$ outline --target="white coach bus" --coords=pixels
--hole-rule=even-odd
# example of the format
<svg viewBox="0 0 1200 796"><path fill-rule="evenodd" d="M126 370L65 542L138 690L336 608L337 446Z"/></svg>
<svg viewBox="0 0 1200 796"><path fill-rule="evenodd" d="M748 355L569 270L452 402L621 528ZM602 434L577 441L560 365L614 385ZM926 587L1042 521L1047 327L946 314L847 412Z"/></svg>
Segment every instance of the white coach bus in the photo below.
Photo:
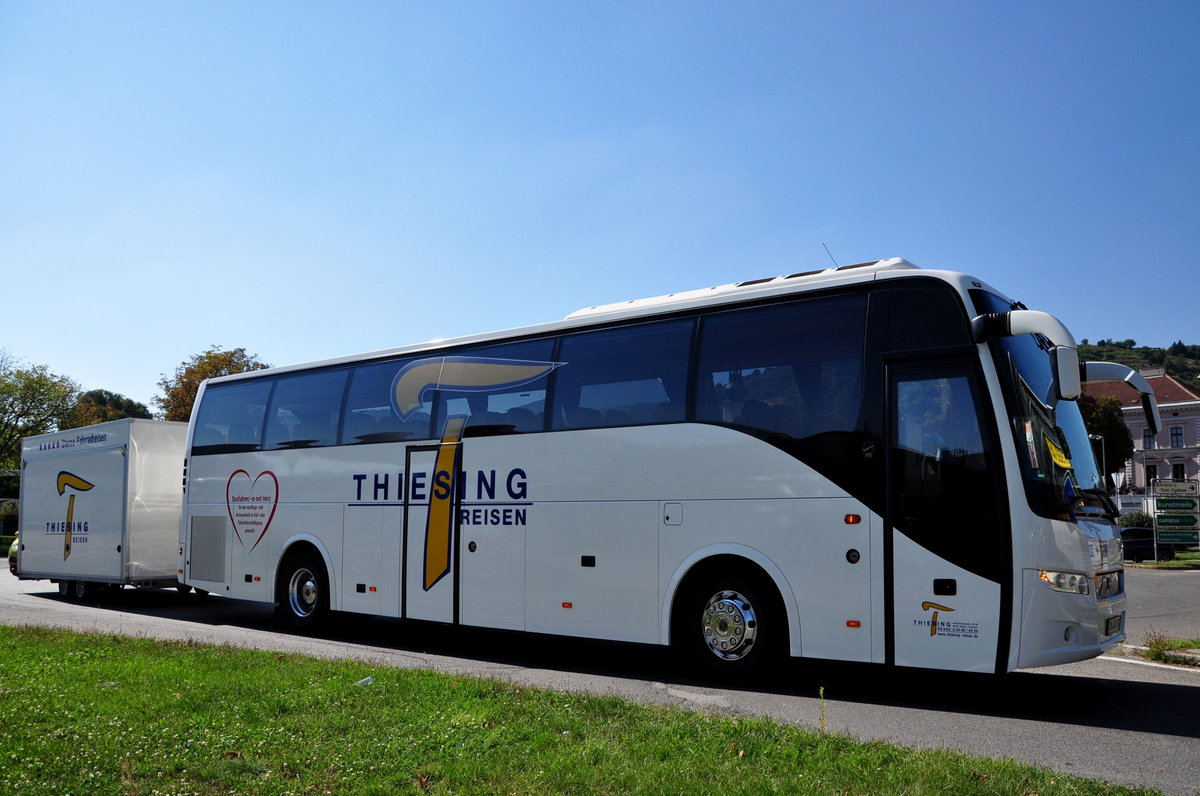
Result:
<svg viewBox="0 0 1200 796"><path fill-rule="evenodd" d="M335 611L540 633L681 646L720 671L737 672L786 656L1001 673L1093 657L1124 640L1122 547L1076 399L1088 374L1127 378L1142 389L1155 417L1152 393L1137 374L1110 363L1079 364L1070 332L1047 313L1029 311L968 275L924 269L893 259L585 309L559 322L215 379L200 388L188 435L178 577L187 585L234 598L274 603L295 626L304 627Z"/></svg>

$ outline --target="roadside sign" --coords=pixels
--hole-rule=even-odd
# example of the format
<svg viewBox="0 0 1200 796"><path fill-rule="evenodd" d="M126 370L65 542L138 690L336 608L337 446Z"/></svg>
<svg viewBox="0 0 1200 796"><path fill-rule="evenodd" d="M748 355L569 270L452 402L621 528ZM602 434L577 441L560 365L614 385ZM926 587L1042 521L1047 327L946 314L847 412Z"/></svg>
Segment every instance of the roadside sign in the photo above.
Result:
<svg viewBox="0 0 1200 796"><path fill-rule="evenodd" d="M1160 513L1156 515L1156 524L1159 529L1190 530L1200 528L1200 523L1196 514L1168 514Z"/></svg>
<svg viewBox="0 0 1200 796"><path fill-rule="evenodd" d="M1159 497L1157 500L1157 509L1161 512L1174 512L1178 511L1189 512L1195 512L1200 501L1195 497Z"/></svg>
<svg viewBox="0 0 1200 796"><path fill-rule="evenodd" d="M1177 480L1155 479L1153 486L1155 496L1153 500L1154 506L1157 544L1200 544L1200 480Z"/></svg>
<svg viewBox="0 0 1200 796"><path fill-rule="evenodd" d="M1161 479L1155 479L1153 487L1155 494L1160 496L1169 495L1200 495L1200 483L1196 480L1186 480L1176 481Z"/></svg>

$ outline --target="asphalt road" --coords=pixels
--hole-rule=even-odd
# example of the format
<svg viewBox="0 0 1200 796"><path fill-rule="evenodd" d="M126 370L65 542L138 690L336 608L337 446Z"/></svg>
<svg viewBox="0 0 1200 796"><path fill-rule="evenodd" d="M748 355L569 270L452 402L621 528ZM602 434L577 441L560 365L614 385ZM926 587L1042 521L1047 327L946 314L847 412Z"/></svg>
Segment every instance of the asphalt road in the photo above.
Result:
<svg viewBox="0 0 1200 796"><path fill-rule="evenodd" d="M1132 644L1144 644L1147 633L1157 633L1173 638L1200 639L1200 570L1162 570L1140 567L1131 567L1126 570L1128 600L1127 607L1127 641Z"/></svg>
<svg viewBox="0 0 1200 796"><path fill-rule="evenodd" d="M893 671L873 666L796 663L770 680L732 687L680 676L670 653L661 648L548 638L347 616L314 638L279 632L268 606L161 591L124 591L101 603L74 604L60 600L53 585L0 576L0 615L5 623L69 627L82 630L245 646L503 679L532 686L622 696L643 702L740 715L769 715L783 722L817 728L822 713L818 690L824 688L826 726L832 731L914 747L954 748L973 754L1037 763L1061 771L1119 783L1147 785L1175 794L1200 794L1200 670L1172 668L1108 657L1051 669L1023 671L1002 678L937 672ZM1200 637L1200 573L1130 570L1127 574L1129 635L1132 642L1151 629L1166 635Z"/></svg>

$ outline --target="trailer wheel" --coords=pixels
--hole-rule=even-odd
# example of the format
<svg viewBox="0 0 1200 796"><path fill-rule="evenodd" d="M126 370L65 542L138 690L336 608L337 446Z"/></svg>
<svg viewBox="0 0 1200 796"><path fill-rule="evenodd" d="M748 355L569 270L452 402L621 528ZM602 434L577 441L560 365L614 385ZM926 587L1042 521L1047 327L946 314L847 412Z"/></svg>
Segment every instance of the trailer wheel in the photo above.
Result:
<svg viewBox="0 0 1200 796"><path fill-rule="evenodd" d="M295 629L309 629L320 623L328 613L329 598L328 593L328 581L322 560L312 551L302 550L288 556L280 568L277 580L277 615Z"/></svg>
<svg viewBox="0 0 1200 796"><path fill-rule="evenodd" d="M93 595L93 589L91 584L85 581L74 581L73 588L73 596L76 601L84 601Z"/></svg>
<svg viewBox="0 0 1200 796"><path fill-rule="evenodd" d="M59 596L67 600L73 596L74 586L73 582L68 580L60 580L58 583Z"/></svg>
<svg viewBox="0 0 1200 796"><path fill-rule="evenodd" d="M175 586L180 595L186 595L190 593L192 589L191 585L180 583Z"/></svg>

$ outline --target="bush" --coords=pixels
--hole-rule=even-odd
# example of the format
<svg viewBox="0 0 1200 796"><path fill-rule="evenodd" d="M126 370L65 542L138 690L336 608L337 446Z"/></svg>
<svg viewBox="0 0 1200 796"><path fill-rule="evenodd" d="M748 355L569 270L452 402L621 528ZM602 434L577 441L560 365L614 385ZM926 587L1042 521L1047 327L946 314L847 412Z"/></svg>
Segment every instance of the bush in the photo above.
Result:
<svg viewBox="0 0 1200 796"><path fill-rule="evenodd" d="M1142 511L1133 511L1120 517L1118 525L1123 528L1126 527L1153 527L1153 517Z"/></svg>

